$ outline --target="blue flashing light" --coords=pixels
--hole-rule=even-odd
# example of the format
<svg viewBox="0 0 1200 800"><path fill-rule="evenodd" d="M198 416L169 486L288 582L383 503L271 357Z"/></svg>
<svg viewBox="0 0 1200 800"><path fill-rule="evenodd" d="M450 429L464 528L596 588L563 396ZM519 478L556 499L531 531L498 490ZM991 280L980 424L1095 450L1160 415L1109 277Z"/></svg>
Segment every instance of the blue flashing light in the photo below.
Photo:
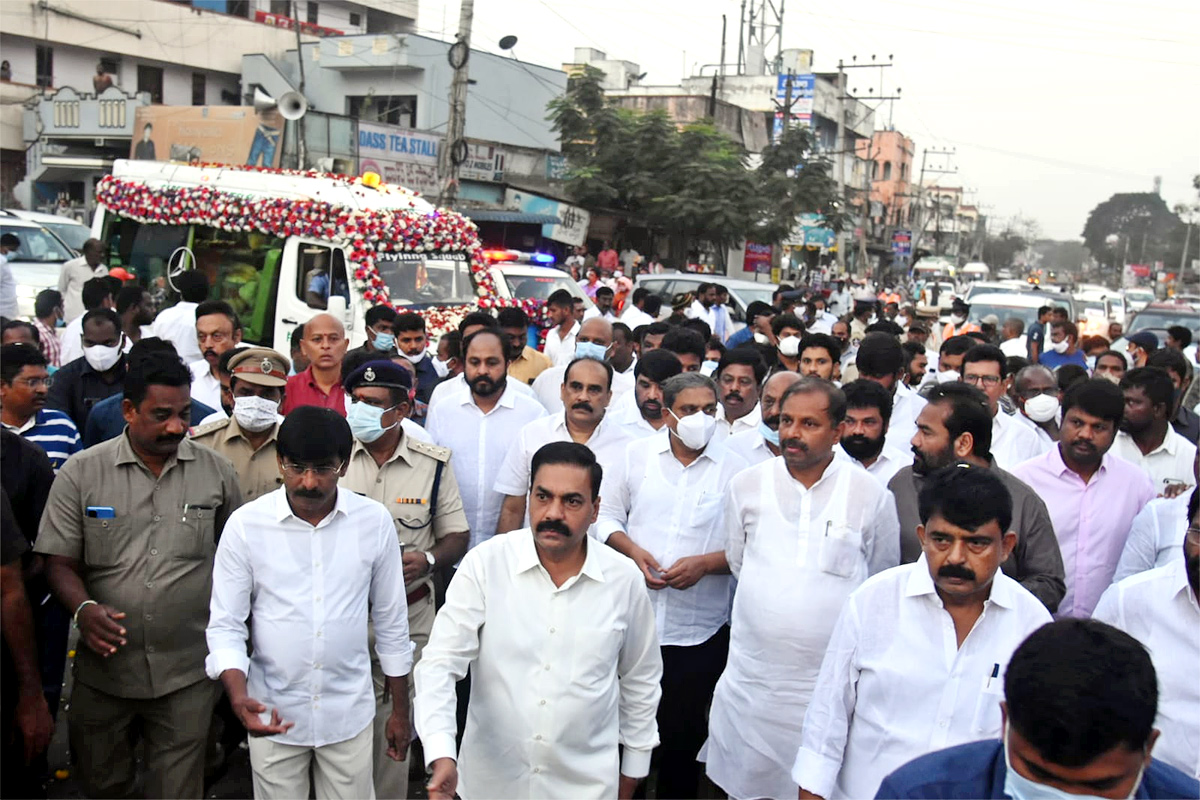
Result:
<svg viewBox="0 0 1200 800"><path fill-rule="evenodd" d="M545 264L551 264L555 263L556 259L552 254L534 253L531 258L538 263Z"/></svg>

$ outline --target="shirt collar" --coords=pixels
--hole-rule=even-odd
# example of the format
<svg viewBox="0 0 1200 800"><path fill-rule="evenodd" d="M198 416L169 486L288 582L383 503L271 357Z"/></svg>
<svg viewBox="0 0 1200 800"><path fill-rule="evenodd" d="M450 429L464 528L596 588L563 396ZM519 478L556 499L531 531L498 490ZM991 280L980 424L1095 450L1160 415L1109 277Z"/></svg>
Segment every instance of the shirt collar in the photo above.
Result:
<svg viewBox="0 0 1200 800"><path fill-rule="evenodd" d="M296 516L292 510L287 498L286 489L281 489L275 492L275 521L281 523L291 517L307 525L308 523ZM348 490L338 486L337 491L337 497L333 511L314 527L322 527L331 524L336 515L347 515L346 502Z"/></svg>
<svg viewBox="0 0 1200 800"><path fill-rule="evenodd" d="M526 528L520 531L507 534L515 544L516 556L512 571L514 575L542 566L537 552L532 529ZM584 542L587 549L584 562L579 574L587 577L598 582L605 582L604 574L595 550L600 543L588 540Z"/></svg>
<svg viewBox="0 0 1200 800"><path fill-rule="evenodd" d="M912 569L905 589L905 596L910 597L929 595L936 595L936 589L925 554L922 552ZM1003 573L998 567L990 586L988 601L1003 608L1010 609L1015 608L1017 599L1014 590L1014 586L1007 581L1003 580Z"/></svg>
<svg viewBox="0 0 1200 800"><path fill-rule="evenodd" d="M241 438L249 443L249 439L239 425L235 417L230 417L227 425L222 435L222 441L225 442L237 438ZM275 441L279 428L278 421L270 430L268 437L264 443Z"/></svg>
<svg viewBox="0 0 1200 800"><path fill-rule="evenodd" d="M1060 441L1052 448L1047 455L1048 463L1056 476L1061 477L1068 474L1077 475L1064 461L1061 454L1061 449L1062 445ZM1103 455L1102 460L1093 478L1106 472L1113 456L1111 450Z"/></svg>
<svg viewBox="0 0 1200 800"><path fill-rule="evenodd" d="M145 467L144 462L133 449L128 436L128 426L126 426L118 441L116 457L113 465L118 466L129 464L140 464ZM195 459L195 452L193 443L186 438L180 442L175 455L165 463L167 467L175 461L190 461Z"/></svg>

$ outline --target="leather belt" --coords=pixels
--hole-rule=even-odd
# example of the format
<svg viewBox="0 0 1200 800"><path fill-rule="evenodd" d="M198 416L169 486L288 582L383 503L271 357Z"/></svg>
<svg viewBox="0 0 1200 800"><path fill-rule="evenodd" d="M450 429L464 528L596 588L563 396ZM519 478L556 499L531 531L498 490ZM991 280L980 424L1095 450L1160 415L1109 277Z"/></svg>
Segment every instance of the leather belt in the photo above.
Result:
<svg viewBox="0 0 1200 800"><path fill-rule="evenodd" d="M423 599L429 595L431 591L430 584L426 581L422 586L410 593L406 597L406 602L409 606Z"/></svg>

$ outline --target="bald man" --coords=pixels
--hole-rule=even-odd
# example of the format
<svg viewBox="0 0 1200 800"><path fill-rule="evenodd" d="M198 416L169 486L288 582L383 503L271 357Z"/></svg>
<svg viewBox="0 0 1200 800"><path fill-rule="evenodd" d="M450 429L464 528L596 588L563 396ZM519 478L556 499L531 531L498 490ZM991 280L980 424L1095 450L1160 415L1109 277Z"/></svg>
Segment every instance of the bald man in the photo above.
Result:
<svg viewBox="0 0 1200 800"><path fill-rule="evenodd" d="M746 460L747 464L752 466L780 455L779 433L780 417L780 400L787 389L801 380L802 376L796 372L782 371L771 375L763 384L761 395L761 422L756 429L740 431L726 439L726 446Z"/></svg>
<svg viewBox="0 0 1200 800"><path fill-rule="evenodd" d="M331 409L345 416L345 394L341 382L341 366L348 348L348 340L343 323L330 314L320 313L305 323L303 337L300 343L301 351L310 364L306 369L288 379L281 413L286 416L292 409L302 406L318 406Z"/></svg>
<svg viewBox="0 0 1200 800"><path fill-rule="evenodd" d="M584 321L576 334L575 343L574 358L586 357L609 363L612 353L613 333L612 324L601 316ZM532 385L534 393L550 414L557 414L564 410L561 391L564 381L566 364L545 369L535 380Z"/></svg>

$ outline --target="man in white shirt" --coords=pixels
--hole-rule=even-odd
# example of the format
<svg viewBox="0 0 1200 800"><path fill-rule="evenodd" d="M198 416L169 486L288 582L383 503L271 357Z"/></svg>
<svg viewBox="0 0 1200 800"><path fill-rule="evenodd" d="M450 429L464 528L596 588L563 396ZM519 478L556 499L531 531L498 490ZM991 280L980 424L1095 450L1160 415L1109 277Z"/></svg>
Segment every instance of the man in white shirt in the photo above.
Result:
<svg viewBox="0 0 1200 800"><path fill-rule="evenodd" d="M1196 664L1200 662L1200 512L1197 501L1199 493L1193 492L1188 511L1189 522L1182 547L1176 550L1171 564L1135 575L1111 586L1100 599L1093 617L1123 630L1141 642L1150 652L1159 683L1158 713L1155 725L1162 732L1154 748L1154 757L1200 779L1200 683L1196 678Z"/></svg>
<svg viewBox="0 0 1200 800"><path fill-rule="evenodd" d="M196 310L199 304L208 299L208 281L204 272L193 269L184 272L173 279L181 298L174 306L160 311L151 327L152 336L171 341L183 362L190 364L200 359L202 355L196 336Z"/></svg>
<svg viewBox="0 0 1200 800"><path fill-rule="evenodd" d="M386 727L389 757L404 760L410 738L407 677L412 663L400 552L391 515L381 504L338 487L338 478L344 476L353 441L347 421L332 410L307 405L293 410L280 427L276 444L285 486L241 507L229 518L219 543L213 572L206 666L208 677L221 680L236 716L248 731L255 798L293 798L309 796L309 769L313 769L317 799L375 797L372 781L372 723L375 713L368 642L368 616L373 626L375 645L394 702ZM247 657L248 638L254 655Z"/></svg>
<svg viewBox="0 0 1200 800"><path fill-rule="evenodd" d="M662 663L655 631L654 613L641 573L629 559L591 539L586 531L597 520L602 471L590 450L574 441L546 444L533 458L529 513L532 527L495 537L469 552L461 562L416 672L416 724L432 774L427 787L431 800L451 800L457 792L464 797L628 798L649 770L651 751L659 742L655 714L661 693ZM472 685L461 751L456 753L455 683L470 670ZM623 759L618 767L618 745L624 745Z"/></svg>
<svg viewBox="0 0 1200 800"><path fill-rule="evenodd" d="M696 757L705 739L705 714L727 657L730 580L724 548L723 516L727 485L736 473L745 468L747 463L714 438L718 389L708 377L689 372L669 379L663 386L664 405L668 412L664 431L629 444L605 482L597 530L600 539L631 558L640 569L651 596L663 661L662 699L657 714L661 744L656 755L658 763L658 797L698 797L701 771Z"/></svg>
<svg viewBox="0 0 1200 800"><path fill-rule="evenodd" d="M89 279L82 288L82 299L86 312L103 308L115 310L116 304L111 281L106 276ZM83 315L73 318L69 318L62 332L60 358L60 366L64 366L84 355L84 347L82 342L83 326ZM125 351L132 346L126 337Z"/></svg>
<svg viewBox="0 0 1200 800"><path fill-rule="evenodd" d="M613 331L611 322L601 318L593 318L581 323L572 345L574 354L564 362L556 364L538 375L531 385L533 393L549 413L560 413L563 409L562 387L567 366L574 360L581 358L588 358L606 362L610 359L613 341Z"/></svg>
<svg viewBox="0 0 1200 800"><path fill-rule="evenodd" d="M634 370L637 362L637 350L632 331L624 322L613 322L612 327L612 345L609 356L608 361L613 367L613 399L616 400L632 392L635 380Z"/></svg>
<svg viewBox="0 0 1200 800"><path fill-rule="evenodd" d="M458 335L458 345L460 355L462 343L475 332L487 328L498 328L497 319L488 311L476 311L468 314L459 322ZM438 383L429 397L428 408L432 407L448 397L468 387L464 370L459 368L458 372ZM507 384L512 389L531 398L535 397L532 387L520 380L515 379ZM451 359L461 363L461 356ZM510 360L512 356L510 343ZM502 329L500 334L505 335Z"/></svg>
<svg viewBox="0 0 1200 800"><path fill-rule="evenodd" d="M504 495L493 489L507 452L516 445L522 427L545 414L545 410L533 397L519 393L515 388L520 383L508 380L509 351L502 335L497 328L480 328L463 341L465 386L455 391L442 402L430 407L425 427L435 443L461 455L451 459L470 529L470 546L474 547L495 534Z"/></svg>
<svg viewBox="0 0 1200 800"><path fill-rule="evenodd" d="M195 331L197 341L202 353L202 358L188 365L193 377L191 392L192 398L214 409L223 407L221 400L221 384L219 366L222 354L239 346L242 340L243 330L238 316L231 306L223 301L205 301L196 307Z"/></svg>
<svg viewBox="0 0 1200 800"><path fill-rule="evenodd" d="M60 270L57 288L63 297L64 309L64 319L71 320L75 319L87 311L82 299L82 290L85 282L94 278L108 275L108 268L102 263L105 249L104 243L100 239L90 238L82 244L81 256L64 262Z"/></svg>
<svg viewBox="0 0 1200 800"><path fill-rule="evenodd" d="M886 436L892 411L892 397L880 384L860 378L841 387L847 399L846 425L840 441L840 447L835 448L835 455L862 466L885 487L896 473L913 462L911 451L900 451L887 444Z"/></svg>
<svg viewBox="0 0 1200 800"><path fill-rule="evenodd" d="M798 373L787 371L773 373L764 383L761 393L761 420L756 430L747 430L730 436L725 443L726 447L741 456L750 467L781 455L779 434L780 414L780 400L788 388L802 379Z"/></svg>
<svg viewBox="0 0 1200 800"><path fill-rule="evenodd" d="M860 379L866 379L880 384L891 393L893 400L892 412L885 441L901 453L909 450L912 437L916 432L916 418L926 402L915 391L904 383L906 356L903 349L894 336L880 332L868 333L859 344L855 361Z"/></svg>
<svg viewBox="0 0 1200 800"><path fill-rule="evenodd" d="M620 317L620 321L624 323L632 330L643 325L649 325L656 321L654 316L648 313L646 307L648 298L651 296L649 290L643 287L639 287L634 289L629 303Z"/></svg>
<svg viewBox="0 0 1200 800"><path fill-rule="evenodd" d="M801 727L823 654L844 601L869 575L899 564L899 527L892 495L865 471L833 457L844 426L846 398L838 388L820 379L804 378L783 393L780 418L781 456L740 472L730 484L726 504L727 560L738 585L731 616L731 640L727 666L715 690L710 716L709 738L701 755L710 778L733 798L792 798L799 790L790 773L800 741Z"/></svg>
<svg viewBox="0 0 1200 800"><path fill-rule="evenodd" d="M8 254L21 248L19 237L12 233L5 233L0 241L0 316L12 319L18 317L20 313L16 290L16 280L11 268L8 263Z"/></svg>
<svg viewBox="0 0 1200 800"><path fill-rule="evenodd" d="M682 364L675 354L663 349L656 349L644 353L634 367L635 379L634 390L612 403L607 414L612 420L636 438L653 435L665 426L663 409L661 383L682 372Z"/></svg>
<svg viewBox="0 0 1200 800"><path fill-rule="evenodd" d="M590 358L578 358L566 368L560 390L564 410L542 417L526 424L520 431L516 441L507 454L493 488L504 497L495 533L505 533L521 528L526 520L526 499L529 489L530 466L534 454L546 444L558 441L574 441L585 445L593 452L606 474L622 456L626 444L634 438L628 430L608 419L606 413L611 397L612 368L610 364Z"/></svg>
<svg viewBox="0 0 1200 800"><path fill-rule="evenodd" d="M687 317L702 320L708 324L713 335L717 337L723 342L728 337L728 313L718 300L720 288L717 284L705 282L700 284L695 291L695 299L685 312Z"/></svg>
<svg viewBox="0 0 1200 800"><path fill-rule="evenodd" d="M722 354L714 375L718 387L720 404L717 416L717 426L723 437L748 431L757 431L762 418L759 402L759 388L767 374L767 367L758 352L753 347L740 347L727 350Z"/></svg>
<svg viewBox="0 0 1200 800"><path fill-rule="evenodd" d="M1165 370L1154 367L1140 367L1126 372L1120 383L1125 399L1125 412L1112 448L1114 454L1141 468L1152 480L1156 493L1161 493L1168 484L1194 484L1192 466L1197 454L1196 446L1177 433L1169 422L1174 412L1174 386L1169 374Z"/></svg>
<svg viewBox="0 0 1200 800"><path fill-rule="evenodd" d="M600 317L610 322L616 322L618 318L613 309L615 295L613 289L607 286L602 286L597 289L594 300L595 304L585 312L584 320Z"/></svg>
<svg viewBox="0 0 1200 800"><path fill-rule="evenodd" d="M1152 499L1134 518L1113 578L1113 584L1136 574L1173 563L1188 526L1188 505L1200 490L1194 489L1180 496L1170 498L1164 497Z"/></svg>
<svg viewBox="0 0 1200 800"><path fill-rule="evenodd" d="M1011 528L1012 500L1000 477L986 468L953 465L930 476L920 494L921 524L916 528L923 552L918 561L875 575L851 594L837 621L804 722L802 741L792 771L802 798L873 798L884 776L913 759L938 749L1000 735L1003 673L1010 657L1026 636L1053 619L1043 604L999 569L1016 544L1017 535Z"/></svg>
<svg viewBox="0 0 1200 800"><path fill-rule="evenodd" d="M1034 364L1022 368L1013 378L1013 396L1018 408L1014 419L1033 429L1042 445L1044 452L1055 447L1060 433L1061 392L1053 372L1043 365Z"/></svg>
<svg viewBox="0 0 1200 800"><path fill-rule="evenodd" d="M553 326L547 331L543 353L551 360L553 365L564 366L571 361L574 356L576 335L580 332L581 323L574 318L574 296L564 288L551 293L546 302L547 313Z"/></svg>
<svg viewBox="0 0 1200 800"><path fill-rule="evenodd" d="M1041 455L1048 450L1031 427L1023 424L1000 409L999 398L1007 391L1007 357L994 345L980 344L971 348L963 357L961 368L963 381L980 389L986 395L993 422L991 453L995 464L1002 469L1009 470L1018 464Z"/></svg>
<svg viewBox="0 0 1200 800"><path fill-rule="evenodd" d="M1024 334L1024 324L1022 320L1016 317L1010 317L1004 321L1001 331L1002 340L998 346L1007 357L1015 357L1026 358L1028 351L1027 338Z"/></svg>

